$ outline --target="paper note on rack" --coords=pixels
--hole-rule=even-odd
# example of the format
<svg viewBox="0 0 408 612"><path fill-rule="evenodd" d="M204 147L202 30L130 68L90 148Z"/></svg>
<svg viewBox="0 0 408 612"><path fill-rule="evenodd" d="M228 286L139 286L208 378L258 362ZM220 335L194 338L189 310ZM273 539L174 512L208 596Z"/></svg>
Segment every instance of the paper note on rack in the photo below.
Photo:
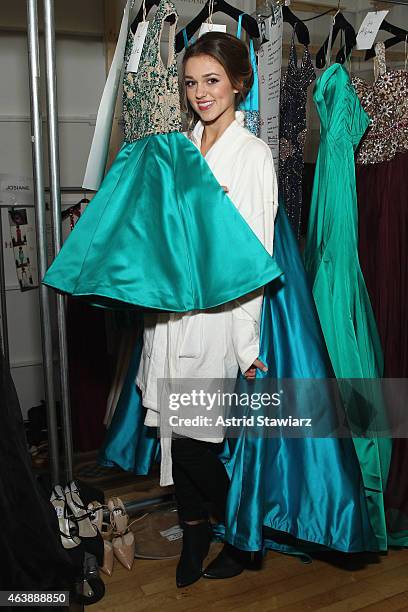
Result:
<svg viewBox="0 0 408 612"><path fill-rule="evenodd" d="M358 50L371 49L374 43L382 23L389 11L384 9L383 11L369 12L363 21L357 35L357 40L356 47Z"/></svg>
<svg viewBox="0 0 408 612"><path fill-rule="evenodd" d="M208 33L209 32L222 32L226 33L226 25L207 23L209 22L204 22L201 26L199 32L198 37L200 37L204 34Z"/></svg>
<svg viewBox="0 0 408 612"><path fill-rule="evenodd" d="M137 72L140 60L144 42L146 37L149 24L148 20L139 23L136 31L134 35L133 45L129 59L126 69L127 72Z"/></svg>
<svg viewBox="0 0 408 612"><path fill-rule="evenodd" d="M270 147L274 161L276 174L278 175L279 165L279 127L280 105L280 94L282 59L282 47L283 25L282 13L280 8L275 8L275 24L270 17L269 32L270 40L261 46L258 53L259 63L258 69L260 101L260 138Z"/></svg>

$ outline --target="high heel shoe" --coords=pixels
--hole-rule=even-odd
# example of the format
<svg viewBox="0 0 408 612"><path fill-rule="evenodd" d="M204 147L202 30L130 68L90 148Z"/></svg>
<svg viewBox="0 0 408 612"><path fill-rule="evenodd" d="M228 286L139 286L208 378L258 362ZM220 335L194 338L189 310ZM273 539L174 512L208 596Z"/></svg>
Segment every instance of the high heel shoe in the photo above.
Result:
<svg viewBox="0 0 408 612"><path fill-rule="evenodd" d="M81 545L81 540L76 535L72 535L75 530L75 525L69 518L66 499L62 487L58 485L56 485L53 490L50 500L57 514L60 535L62 546L66 549L71 549Z"/></svg>
<svg viewBox="0 0 408 612"><path fill-rule="evenodd" d="M93 538L97 536L98 532L95 526L91 523L89 510L84 505L80 497L78 489L75 482L71 481L65 488L65 497L74 519L78 526L79 534L79 538Z"/></svg>
<svg viewBox="0 0 408 612"><path fill-rule="evenodd" d="M112 539L113 529L110 524L103 522L103 508L107 507L102 505L97 500L88 504L88 509L90 513L90 519L93 525L97 528L103 539L104 550L103 557L103 565L99 567L102 572L109 576L111 576L113 572L113 565L114 561L113 548L111 540Z"/></svg>
<svg viewBox="0 0 408 612"><path fill-rule="evenodd" d="M110 512L110 518L113 531L113 537L112 542L113 554L122 565L129 570L131 570L134 562L135 546L134 533L128 529L129 519L123 503L120 498L115 497L108 500L108 508Z"/></svg>
<svg viewBox="0 0 408 612"><path fill-rule="evenodd" d="M88 510L90 520L91 522L99 532L101 532L103 521L103 512L104 506L98 501L93 501L88 504L87 512Z"/></svg>
<svg viewBox="0 0 408 612"><path fill-rule="evenodd" d="M183 530L183 543L181 555L176 570L176 581L177 587L182 588L192 584L198 580L202 575L202 564L209 551L212 534L211 526L207 520L196 524L181 523Z"/></svg>

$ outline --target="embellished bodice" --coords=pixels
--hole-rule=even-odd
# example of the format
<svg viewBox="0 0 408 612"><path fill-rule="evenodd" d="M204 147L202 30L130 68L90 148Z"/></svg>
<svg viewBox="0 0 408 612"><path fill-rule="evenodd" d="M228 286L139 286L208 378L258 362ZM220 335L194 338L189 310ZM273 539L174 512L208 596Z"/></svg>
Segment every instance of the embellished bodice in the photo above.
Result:
<svg viewBox="0 0 408 612"><path fill-rule="evenodd" d="M281 81L280 121L280 140L279 189L284 201L286 210L297 238L300 238L302 205L302 179L304 164L304 148L307 129L306 111L308 86L315 80L316 76L309 50L305 46L300 66L298 62L295 41L293 36L289 57L288 68Z"/></svg>
<svg viewBox="0 0 408 612"><path fill-rule="evenodd" d="M385 58L385 44L381 42L376 44L375 73L375 82L371 84L360 78L354 77L352 81L364 108L371 120L369 128L361 144L357 158L357 163L364 164L377 163L390 160L398 153L408 151L408 72L404 70L387 70Z"/></svg>
<svg viewBox="0 0 408 612"><path fill-rule="evenodd" d="M149 24L141 55L137 73L127 71L126 67L130 58L134 37L131 29L128 37L125 54L125 71L123 93L123 112L125 141L130 142L141 139L152 134L162 134L181 130L181 119L177 64L175 49L175 33L178 16L175 6L170 0L161 0L157 11ZM170 25L167 65L164 65L160 51L160 41L165 20L169 15L175 15L174 23Z"/></svg>

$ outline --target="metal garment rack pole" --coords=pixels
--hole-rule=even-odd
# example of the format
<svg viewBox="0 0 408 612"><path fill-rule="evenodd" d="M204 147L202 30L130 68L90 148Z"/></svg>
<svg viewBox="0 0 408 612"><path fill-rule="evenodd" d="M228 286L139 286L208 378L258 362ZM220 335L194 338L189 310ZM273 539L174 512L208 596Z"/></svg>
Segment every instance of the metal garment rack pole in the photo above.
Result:
<svg viewBox="0 0 408 612"><path fill-rule="evenodd" d="M8 369L10 369L10 363L9 344L8 333L7 310L6 285L4 261L3 238L3 226L2 222L1 209L0 210L0 239L1 243L0 248L0 308L2 323L2 337L0 343L0 347L2 346L5 362Z"/></svg>
<svg viewBox="0 0 408 612"><path fill-rule="evenodd" d="M29 66L32 140L34 180L35 205L39 275L41 280L45 274L47 266L46 231L43 164L42 125L40 102L40 73L39 50L38 15L37 0L26 0L27 4ZM45 396L47 411L48 441L52 483L56 485L59 481L59 463L57 422L54 383L53 352L52 344L50 306L48 295L48 289L41 283L39 289L43 362Z"/></svg>
<svg viewBox="0 0 408 612"><path fill-rule="evenodd" d="M47 105L49 153L49 169L52 221L52 230L54 249L54 257L58 254L62 245L61 207L59 156L58 119L55 41L54 0L44 0L44 22L45 44ZM65 298L60 293L56 297L57 320L59 347L59 354L62 418L64 442L65 474L67 482L73 479L73 450L70 399L69 385Z"/></svg>

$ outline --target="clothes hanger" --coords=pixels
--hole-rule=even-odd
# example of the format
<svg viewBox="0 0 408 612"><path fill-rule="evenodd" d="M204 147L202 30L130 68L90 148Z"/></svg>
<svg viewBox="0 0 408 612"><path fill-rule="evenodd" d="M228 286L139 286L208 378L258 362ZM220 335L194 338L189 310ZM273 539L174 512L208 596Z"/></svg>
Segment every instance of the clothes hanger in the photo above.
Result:
<svg viewBox="0 0 408 612"><path fill-rule="evenodd" d="M380 27L380 30L388 32L394 36L385 41L385 45L386 49L387 49L401 42L405 41L408 34L408 31L401 28L390 23L386 21L383 21ZM375 49L375 44L371 49L367 50L365 57L365 61L371 59L376 56Z"/></svg>
<svg viewBox="0 0 408 612"><path fill-rule="evenodd" d="M134 35L135 31L136 32L138 24L143 20L143 16L144 4L145 6L145 11L146 11L145 15L147 15L154 6L158 6L161 0L145 0L145 3L142 2L142 4L137 15L131 25L131 29ZM164 20L174 25L175 19L175 14L169 16Z"/></svg>
<svg viewBox="0 0 408 612"><path fill-rule="evenodd" d="M301 45L308 46L310 43L310 36L309 31L305 23L292 12L287 6L283 6L282 11L283 21L290 24L294 29L298 40Z"/></svg>
<svg viewBox="0 0 408 612"><path fill-rule="evenodd" d="M354 27L346 19L340 10L338 10L333 19L333 31L331 40L331 44L333 45L340 31L344 33L345 41L345 45L339 51L336 57L336 62L342 64L343 64L356 44L356 33ZM316 54L316 67L320 69L324 68L326 64L326 57L329 45L330 35L329 35L323 45Z"/></svg>
<svg viewBox="0 0 408 612"><path fill-rule="evenodd" d="M224 0L214 0L212 14L219 12L223 13L238 21L240 15L243 15L242 20L242 26L251 38L259 38L260 34L258 24L254 18L230 5ZM211 0L207 0L207 1L202 10L198 14L184 29L187 40L190 40L199 27L209 18L209 6ZM183 30L177 33L175 45L177 54L185 48L185 39L183 35Z"/></svg>
<svg viewBox="0 0 408 612"><path fill-rule="evenodd" d="M81 205L90 203L90 200L85 196L76 204L71 206L63 211L62 210L61 217L62 221L70 217L70 224L71 230L75 227L75 216L78 220L81 216Z"/></svg>

